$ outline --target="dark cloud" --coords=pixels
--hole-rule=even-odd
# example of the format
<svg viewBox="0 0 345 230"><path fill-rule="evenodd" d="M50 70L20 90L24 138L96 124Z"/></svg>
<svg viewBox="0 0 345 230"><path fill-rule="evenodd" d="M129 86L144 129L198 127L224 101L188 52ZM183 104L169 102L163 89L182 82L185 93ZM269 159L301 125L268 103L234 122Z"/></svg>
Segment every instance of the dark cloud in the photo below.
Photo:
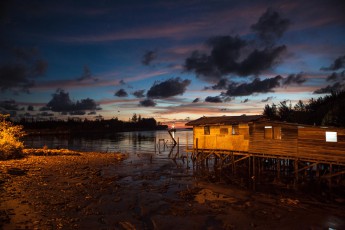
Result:
<svg viewBox="0 0 345 230"><path fill-rule="evenodd" d="M218 36L209 39L207 43L212 49L210 57L212 61L222 75L233 72L236 72L240 65L236 62L239 58L241 53L241 49L247 45L246 41L238 37L224 36Z"/></svg>
<svg viewBox="0 0 345 230"><path fill-rule="evenodd" d="M340 73L333 72L330 76L327 77L327 81L331 81L335 82L340 81L345 81L345 71L344 71Z"/></svg>
<svg viewBox="0 0 345 230"><path fill-rule="evenodd" d="M345 84L341 84L340 82L337 82L332 85L329 85L323 88L318 89L313 92L315 94L326 94L330 93L337 92L345 90Z"/></svg>
<svg viewBox="0 0 345 230"><path fill-rule="evenodd" d="M119 82L120 85L125 85L126 84L124 80L122 78Z"/></svg>
<svg viewBox="0 0 345 230"><path fill-rule="evenodd" d="M86 111L84 110L100 110L100 109L94 100L89 98L83 99L79 101L75 102L71 101L70 96L69 98L69 93L65 93L63 89L59 89L52 95L52 99L47 103L46 107L41 108L40 110L43 111L42 109L48 109L55 112L60 112L73 114L84 112Z"/></svg>
<svg viewBox="0 0 345 230"><path fill-rule="evenodd" d="M21 110L18 107L18 105L15 100L6 100L4 101L0 101L0 108L4 111L16 111Z"/></svg>
<svg viewBox="0 0 345 230"><path fill-rule="evenodd" d="M253 75L257 75L264 71L269 69L279 62L279 58L286 49L286 45L274 46L274 42L276 39L280 38L287 29L290 23L289 19L284 19L276 12L271 9L268 9L251 28L257 33L262 43L255 47L251 42L237 36L216 36L207 40L206 44L211 50L209 54L198 51L194 51L185 61L184 67L186 71L195 72L198 78L211 83L218 82L231 74L244 77ZM217 85L213 87L220 87Z"/></svg>
<svg viewBox="0 0 345 230"><path fill-rule="evenodd" d="M222 75L213 61L211 57L198 51L194 51L191 55L191 56L186 59L185 62L184 66L185 70L190 71L194 71L198 78L208 82L213 82L218 81L221 77Z"/></svg>
<svg viewBox="0 0 345 230"><path fill-rule="evenodd" d="M266 99L261 100L261 102L267 102L273 99L274 97L272 95L271 97L267 97Z"/></svg>
<svg viewBox="0 0 345 230"><path fill-rule="evenodd" d="M282 18L280 14L272 9L273 8L268 8L266 12L259 18L258 22L252 25L251 28L254 32L256 32L261 40L268 45L270 45L274 44L277 39L281 37L288 28L290 24L290 20Z"/></svg>
<svg viewBox="0 0 345 230"><path fill-rule="evenodd" d="M78 79L77 77L77 81L81 81L88 80L98 81L98 79L93 77L91 73L91 71L89 67L90 66L85 65L83 68L83 72L81 76Z"/></svg>
<svg viewBox="0 0 345 230"><path fill-rule="evenodd" d="M209 96L205 98L205 102L218 103L222 103L223 101L221 97L219 96L213 96L215 97L211 96Z"/></svg>
<svg viewBox="0 0 345 230"><path fill-rule="evenodd" d="M193 52L191 56L186 59L184 68L188 71L194 71L199 78L208 82L213 82L222 80L223 76L230 74L236 74L243 77L247 76L260 74L261 72L270 68L277 64L279 60L278 59L282 53L286 50L286 46L282 45L283 46L272 47L261 49L253 49L246 58L240 60L240 54L241 50L246 44L243 40L242 44L240 38L228 36L216 37L209 43L212 47L211 55L203 54L198 51Z"/></svg>
<svg viewBox="0 0 345 230"><path fill-rule="evenodd" d="M225 78L222 79L221 78L217 84L210 87L205 87L206 91L208 89L218 90L222 90L227 89L228 83L229 85L229 80Z"/></svg>
<svg viewBox="0 0 345 230"><path fill-rule="evenodd" d="M128 94L124 89L120 89L116 92L115 92L114 96L121 97L127 97L128 95Z"/></svg>
<svg viewBox="0 0 345 230"><path fill-rule="evenodd" d="M148 107L153 107L157 104L151 99L146 99L144 100L139 102L141 106Z"/></svg>
<svg viewBox="0 0 345 230"><path fill-rule="evenodd" d="M327 71L338 70L344 68L345 68L345 55L343 56L341 56L336 59L329 67L322 67L321 70Z"/></svg>
<svg viewBox="0 0 345 230"><path fill-rule="evenodd" d="M288 77L283 79L282 84L285 86L293 84L297 84L299 85L305 82L306 80L303 74L304 73L300 73L296 74L292 74L288 75Z"/></svg>
<svg viewBox="0 0 345 230"><path fill-rule="evenodd" d="M312 93L317 94L327 94L335 92L344 91L345 89L345 71L341 71L343 72L334 72L325 79L329 82L333 82L333 84L327 86L316 90ZM339 70L345 68L345 55L341 56L334 60L334 61L330 66L326 67L322 67L321 70L328 71L334 71Z"/></svg>
<svg viewBox="0 0 345 230"><path fill-rule="evenodd" d="M141 98L145 97L144 92L145 94L145 90L138 90L132 93L136 98Z"/></svg>
<svg viewBox="0 0 345 230"><path fill-rule="evenodd" d="M163 82L155 82L153 86L151 87L147 93L147 97L150 98L166 98L178 95L182 95L185 91L187 86L191 83L191 81L187 79L183 80L178 77L176 78L172 78L167 80Z"/></svg>
<svg viewBox="0 0 345 230"><path fill-rule="evenodd" d="M283 45L277 47L267 48L260 50L255 49L249 56L240 63L239 68L236 73L242 76L257 75L261 73L263 71L269 69L273 66L278 62L278 59L281 54L286 51L286 47L287 46Z"/></svg>
<svg viewBox="0 0 345 230"><path fill-rule="evenodd" d="M27 111L34 111L34 107L31 105L30 104L27 108Z"/></svg>
<svg viewBox="0 0 345 230"><path fill-rule="evenodd" d="M240 57L241 50L247 45L247 42L237 36L236 37L228 36L217 36L209 39L206 44L211 48L210 54L205 54L198 51L194 51L191 56L186 59L184 68L188 71L194 71L198 77L206 81L210 82L219 81L221 77L232 72L236 73L239 68L238 60Z"/></svg>
<svg viewBox="0 0 345 230"><path fill-rule="evenodd" d="M42 76L45 74L48 65L47 62L40 57L38 50L34 49L26 49L16 48L9 51L5 52L6 58L5 57L6 62L0 64L0 90L3 91L9 90L26 92L28 93L30 88L34 86L35 82L35 78Z"/></svg>
<svg viewBox="0 0 345 230"><path fill-rule="evenodd" d="M66 112L73 111L74 109L74 104L71 100L69 96L69 93L65 93L64 90L59 89L55 92L57 93L52 94L52 98L53 97L48 103L46 106L51 110L55 112Z"/></svg>
<svg viewBox="0 0 345 230"><path fill-rule="evenodd" d="M200 101L200 98L195 98L192 102L192 103L196 103Z"/></svg>
<svg viewBox="0 0 345 230"><path fill-rule="evenodd" d="M94 100L89 98L85 98L87 99L81 99L81 100L76 102L74 107L75 107L76 112L77 111L94 110L100 110L100 109Z"/></svg>
<svg viewBox="0 0 345 230"><path fill-rule="evenodd" d="M254 93L262 93L273 92L273 88L279 87L280 85L280 81L282 78L279 74L277 77L265 79L261 81L259 78L255 78L253 82L249 83L241 83L243 84L235 83L233 82L228 85L228 89L225 93L221 93L225 96L235 97L238 96L246 96L250 95Z"/></svg>
<svg viewBox="0 0 345 230"><path fill-rule="evenodd" d="M150 65L153 60L156 59L157 55L157 51L146 51L142 58L141 63L142 61L142 64L147 66Z"/></svg>
<svg viewBox="0 0 345 230"><path fill-rule="evenodd" d="M241 101L241 103L245 103L249 102L249 99L247 97L245 100Z"/></svg>
<svg viewBox="0 0 345 230"><path fill-rule="evenodd" d="M36 60L33 66L32 67L32 74L35 76L40 76L44 75L48 67L48 63L44 60Z"/></svg>

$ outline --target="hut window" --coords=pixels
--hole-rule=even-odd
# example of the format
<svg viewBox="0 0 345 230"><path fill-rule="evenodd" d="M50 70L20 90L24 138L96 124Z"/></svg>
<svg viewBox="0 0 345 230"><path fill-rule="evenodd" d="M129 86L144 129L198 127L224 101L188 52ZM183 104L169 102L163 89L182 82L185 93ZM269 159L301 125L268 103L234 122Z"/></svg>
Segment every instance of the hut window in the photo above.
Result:
<svg viewBox="0 0 345 230"><path fill-rule="evenodd" d="M328 132L328 131L324 134L326 134L326 142L337 142L337 132Z"/></svg>
<svg viewBox="0 0 345 230"><path fill-rule="evenodd" d="M227 135L228 133L228 128L220 128L220 134Z"/></svg>
<svg viewBox="0 0 345 230"><path fill-rule="evenodd" d="M272 139L272 134L273 134L272 130L272 126L265 126L264 134L264 138L267 139Z"/></svg>
<svg viewBox="0 0 345 230"><path fill-rule="evenodd" d="M281 127L273 127L273 138L276 139L281 139Z"/></svg>
<svg viewBox="0 0 345 230"><path fill-rule="evenodd" d="M232 135L238 135L239 133L239 129L238 125L233 125L232 128Z"/></svg>
<svg viewBox="0 0 345 230"><path fill-rule="evenodd" d="M204 126L204 135L210 135L210 127L208 126Z"/></svg>

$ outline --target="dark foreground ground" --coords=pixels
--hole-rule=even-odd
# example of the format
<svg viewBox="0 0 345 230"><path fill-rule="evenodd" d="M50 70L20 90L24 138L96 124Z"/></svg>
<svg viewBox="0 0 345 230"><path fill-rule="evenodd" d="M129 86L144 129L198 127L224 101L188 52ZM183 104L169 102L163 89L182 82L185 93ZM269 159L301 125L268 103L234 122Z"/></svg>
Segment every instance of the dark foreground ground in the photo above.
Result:
<svg viewBox="0 0 345 230"><path fill-rule="evenodd" d="M341 203L325 203L304 196L262 193L243 190L222 184L203 182L193 176L193 172L180 162L175 162L164 156L141 155L125 158L122 154L81 153L80 155L62 156L29 156L19 160L0 161L0 229L136 229L345 229L345 206Z"/></svg>

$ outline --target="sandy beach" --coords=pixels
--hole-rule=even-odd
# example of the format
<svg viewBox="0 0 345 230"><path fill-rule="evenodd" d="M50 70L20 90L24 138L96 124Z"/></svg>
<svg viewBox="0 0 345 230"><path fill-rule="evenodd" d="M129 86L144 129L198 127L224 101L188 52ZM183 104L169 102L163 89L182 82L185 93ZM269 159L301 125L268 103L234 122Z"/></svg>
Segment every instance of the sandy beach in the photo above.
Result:
<svg viewBox="0 0 345 230"><path fill-rule="evenodd" d="M74 155L44 156L30 156L17 160L0 161L0 228L5 229L345 229L345 206L343 202L335 203L327 203L296 194L269 194L245 190L221 183L211 183L195 177L193 171L186 166L184 161L177 162L165 157L143 155L128 158L128 155L119 153L81 153Z"/></svg>

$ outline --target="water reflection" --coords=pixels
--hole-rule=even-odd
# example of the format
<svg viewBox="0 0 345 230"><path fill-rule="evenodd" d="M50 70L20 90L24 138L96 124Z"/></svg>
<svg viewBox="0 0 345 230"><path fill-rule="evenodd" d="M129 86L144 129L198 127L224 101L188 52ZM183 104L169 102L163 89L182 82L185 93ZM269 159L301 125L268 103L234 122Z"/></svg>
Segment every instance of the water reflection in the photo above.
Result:
<svg viewBox="0 0 345 230"><path fill-rule="evenodd" d="M86 151L109 152L123 152L131 154L151 153L157 150L155 145L157 144L159 140L164 140L165 143L170 144L172 140L167 131L139 131L137 132L122 132L110 134L84 135L69 136L64 135L26 136L24 139L24 144L26 148L41 148L46 145L49 148L65 148L73 150ZM183 153L186 147L187 139L188 138L188 143L192 143L192 131L188 130L182 130L175 133L175 139L179 139L179 150Z"/></svg>

